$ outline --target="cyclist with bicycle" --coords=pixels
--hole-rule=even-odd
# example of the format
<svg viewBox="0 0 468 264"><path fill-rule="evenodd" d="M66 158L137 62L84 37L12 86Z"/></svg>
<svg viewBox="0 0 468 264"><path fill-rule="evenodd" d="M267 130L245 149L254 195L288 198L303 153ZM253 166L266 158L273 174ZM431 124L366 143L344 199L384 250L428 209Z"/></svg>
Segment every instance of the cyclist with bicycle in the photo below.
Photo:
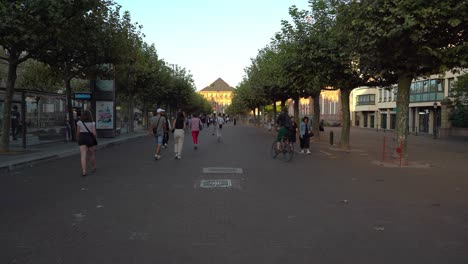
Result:
<svg viewBox="0 0 468 264"><path fill-rule="evenodd" d="M278 131L276 140L277 142L277 148L279 151L281 147L280 145L282 141L288 142L289 136L289 131L291 127L291 120L289 116L288 117L287 108L283 107L282 111L279 115L276 121L276 123L278 126Z"/></svg>

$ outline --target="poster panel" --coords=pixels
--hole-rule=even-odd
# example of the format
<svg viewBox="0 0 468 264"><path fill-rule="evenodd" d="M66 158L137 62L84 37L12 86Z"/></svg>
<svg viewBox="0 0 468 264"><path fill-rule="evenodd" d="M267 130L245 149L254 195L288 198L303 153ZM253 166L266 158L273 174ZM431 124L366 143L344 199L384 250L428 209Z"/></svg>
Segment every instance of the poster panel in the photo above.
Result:
<svg viewBox="0 0 468 264"><path fill-rule="evenodd" d="M113 129L114 127L114 114L113 116L114 110L113 112L114 102L112 101L96 101L96 128L99 129Z"/></svg>

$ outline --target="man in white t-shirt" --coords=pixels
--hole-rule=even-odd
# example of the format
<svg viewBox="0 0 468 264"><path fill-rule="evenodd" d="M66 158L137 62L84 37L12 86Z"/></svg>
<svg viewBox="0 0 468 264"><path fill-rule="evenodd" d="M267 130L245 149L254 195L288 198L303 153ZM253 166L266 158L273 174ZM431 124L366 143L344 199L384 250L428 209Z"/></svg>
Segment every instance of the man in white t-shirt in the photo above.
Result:
<svg viewBox="0 0 468 264"><path fill-rule="evenodd" d="M222 141L221 140L222 134L222 129L223 125L225 122L224 117L220 115L218 115L218 117L216 119L217 138L218 142Z"/></svg>

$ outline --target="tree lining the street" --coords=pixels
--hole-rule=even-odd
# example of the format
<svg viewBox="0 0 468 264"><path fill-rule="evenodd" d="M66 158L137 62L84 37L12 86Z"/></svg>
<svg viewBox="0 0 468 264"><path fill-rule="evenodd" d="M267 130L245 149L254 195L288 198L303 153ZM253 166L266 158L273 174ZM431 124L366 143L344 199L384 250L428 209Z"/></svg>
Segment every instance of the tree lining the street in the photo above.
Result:
<svg viewBox="0 0 468 264"><path fill-rule="evenodd" d="M351 1L344 10L351 19L347 37L357 43L356 48L360 60L359 67L374 73L381 73L394 74L398 80L396 138L401 147L403 162L407 163L408 120L410 87L411 83L414 78L427 76L444 72L444 71L467 66L468 42L467 44L468 35L466 31L468 27L468 1L449 0L439 1L436 6L432 1L376 0L363 0L361 1Z"/></svg>
<svg viewBox="0 0 468 264"><path fill-rule="evenodd" d="M450 119L454 127L459 127L468 128L468 73L465 73L457 78L453 85L453 87L449 96L453 99L454 107L451 114Z"/></svg>
<svg viewBox="0 0 468 264"><path fill-rule="evenodd" d="M343 114L343 122L340 145L343 148L349 148L350 115L349 98L351 90L360 86L378 86L385 87L398 82L397 116L398 122L396 131L398 140L403 146L402 150L405 162L407 158L407 120L409 101L409 88L413 78L422 77L467 65L467 38L468 18L466 1L445 0L435 4L426 1L410 2L406 1L374 0L355 1L351 0L309 0L310 11L301 11L292 7L289 12L294 23L282 22L283 27L277 39L283 46L300 52L293 52L288 58L284 72L285 78L295 80L287 84L295 87L297 92L306 91L319 93L322 89L340 89ZM280 91L292 96L291 86ZM318 104L313 107L319 111Z"/></svg>
<svg viewBox="0 0 468 264"><path fill-rule="evenodd" d="M62 78L66 90L69 119L73 121L73 111L71 103L72 79L116 78L117 88L117 97L125 99L130 105L128 114L132 119L135 102L143 102L145 106L149 103L140 99L149 94L160 95L151 97L158 102L166 102L175 108L179 104L189 106L195 90L192 77L183 70L183 75L164 66L163 61L158 59L155 47L144 43L140 25L131 21L130 12L124 12L121 17L120 7L110 0L77 1L79 0L64 1L40 0L42 1L30 1L0 2L0 45L6 53L0 55L0 60L4 60L7 68L6 89L3 116L3 120L10 120L10 111L17 78L18 66L31 58L35 60L31 65L42 62L48 65L36 69L43 71L51 69ZM0 151L8 151L10 122L2 122L2 133L0 141ZM24 83L28 85L38 79L31 74ZM111 67L102 67L103 64L112 65Z"/></svg>

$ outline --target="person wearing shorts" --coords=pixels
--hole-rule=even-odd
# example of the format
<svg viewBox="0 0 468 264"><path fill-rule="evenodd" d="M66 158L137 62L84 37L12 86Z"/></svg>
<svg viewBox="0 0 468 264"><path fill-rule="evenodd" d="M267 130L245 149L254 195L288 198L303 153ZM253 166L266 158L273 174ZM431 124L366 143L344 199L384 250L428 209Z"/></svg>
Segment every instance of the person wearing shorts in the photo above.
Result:
<svg viewBox="0 0 468 264"><path fill-rule="evenodd" d="M280 127L278 131L276 140L279 142L283 140L284 139L288 139L289 135L289 129L285 127Z"/></svg>
<svg viewBox="0 0 468 264"><path fill-rule="evenodd" d="M164 112L164 110L160 108L156 109L157 115L155 116L151 119L151 123L149 131L149 135L153 134L155 138L156 144L155 154L154 156L157 161L161 158L161 146L163 142L164 136L164 132L166 128L166 120L164 116L162 116L162 112Z"/></svg>
<svg viewBox="0 0 468 264"><path fill-rule="evenodd" d="M276 122L279 128L276 139L277 141L277 148L280 149L280 143L284 138L284 140L288 140L289 136L289 130L291 126L291 121L289 115L288 117L287 109L288 108L284 107L278 117Z"/></svg>

